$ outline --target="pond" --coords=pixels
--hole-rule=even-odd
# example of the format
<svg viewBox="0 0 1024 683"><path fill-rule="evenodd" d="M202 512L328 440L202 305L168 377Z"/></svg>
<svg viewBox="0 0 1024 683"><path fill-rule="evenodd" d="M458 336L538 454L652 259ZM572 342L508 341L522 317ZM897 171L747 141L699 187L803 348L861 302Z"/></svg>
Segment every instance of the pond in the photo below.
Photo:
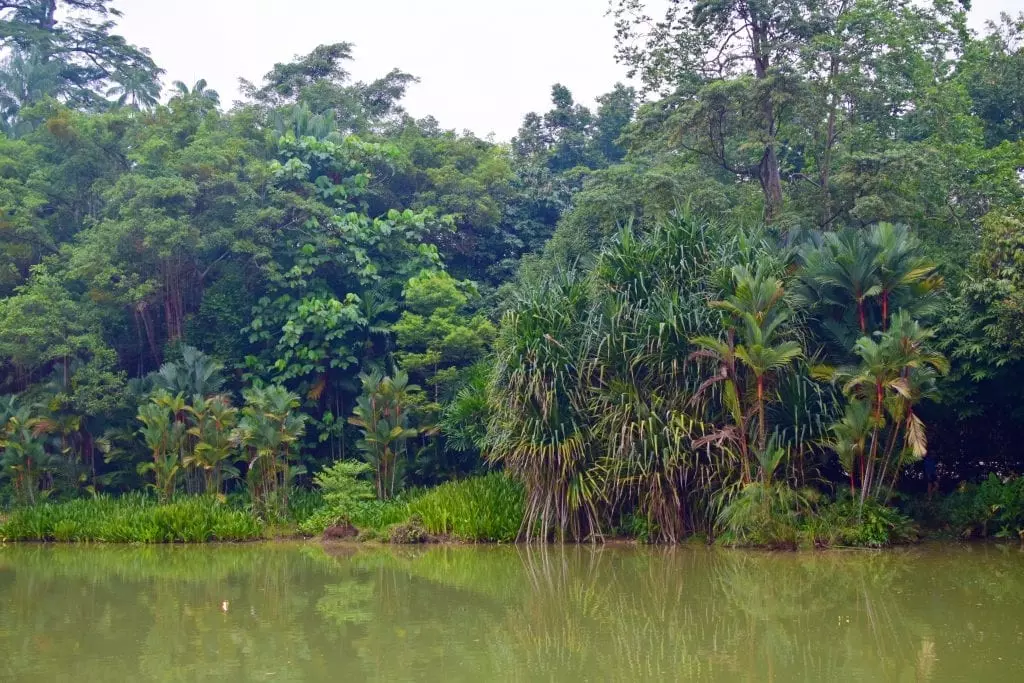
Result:
<svg viewBox="0 0 1024 683"><path fill-rule="evenodd" d="M0 680L21 681L491 681L633 681L637 680L770 681L915 681L1008 680L1024 672L1024 552L1016 546L932 546L892 552L760 553L693 548L567 547L392 547L259 544L210 547L0 546Z"/></svg>

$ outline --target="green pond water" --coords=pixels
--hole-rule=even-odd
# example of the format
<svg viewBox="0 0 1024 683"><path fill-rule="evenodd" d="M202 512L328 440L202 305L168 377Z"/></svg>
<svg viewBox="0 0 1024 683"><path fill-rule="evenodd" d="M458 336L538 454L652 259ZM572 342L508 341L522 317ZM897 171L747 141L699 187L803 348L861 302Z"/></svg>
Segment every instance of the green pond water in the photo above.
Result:
<svg viewBox="0 0 1024 683"><path fill-rule="evenodd" d="M1024 552L1020 548L937 546L890 552L758 553L690 548L426 547L408 548L261 544L208 547L0 546L0 681L604 681L671 680L742 681L1024 681Z"/></svg>

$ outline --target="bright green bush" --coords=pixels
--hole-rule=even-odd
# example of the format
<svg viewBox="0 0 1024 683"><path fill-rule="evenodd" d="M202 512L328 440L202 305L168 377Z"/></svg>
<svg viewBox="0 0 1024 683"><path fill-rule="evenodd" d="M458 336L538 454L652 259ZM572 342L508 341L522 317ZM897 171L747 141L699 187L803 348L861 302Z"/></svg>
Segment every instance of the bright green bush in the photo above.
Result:
<svg viewBox="0 0 1024 683"><path fill-rule="evenodd" d="M92 499L80 499L57 503L46 503L13 510L0 525L0 538L11 541L82 541L160 543L252 540L263 537L263 525L248 511L231 508L212 497L181 498L165 504L158 504L150 498L140 495L130 495L121 498L99 497Z"/></svg>
<svg viewBox="0 0 1024 683"><path fill-rule="evenodd" d="M359 478L372 472L372 468L366 463L354 460L339 460L328 466L315 475L314 480L322 495L321 506L303 519L298 521L300 532L309 535L315 535L323 532L327 527L344 522L350 522L359 511L361 506L366 505L374 499L374 488L372 482Z"/></svg>

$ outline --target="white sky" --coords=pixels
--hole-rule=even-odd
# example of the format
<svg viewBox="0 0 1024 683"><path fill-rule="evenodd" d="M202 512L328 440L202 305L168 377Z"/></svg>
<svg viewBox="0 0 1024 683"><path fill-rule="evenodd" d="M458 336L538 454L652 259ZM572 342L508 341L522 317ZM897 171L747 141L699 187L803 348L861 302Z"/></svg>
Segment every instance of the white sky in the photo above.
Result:
<svg viewBox="0 0 1024 683"><path fill-rule="evenodd" d="M318 44L348 41L356 45L350 69L356 80L372 80L397 67L422 79L409 90L404 106L414 116L434 115L443 126L508 139L515 134L525 112L548 110L550 86L558 81L568 86L578 101L588 104L625 77L623 68L615 64L613 20L605 15L608 0L116 0L115 4L124 14L117 30L131 42L150 49L157 64L166 70L165 85L179 79L190 84L204 77L228 107L237 96L237 77L256 81L275 64L309 52ZM970 24L977 29L1001 11L1016 13L1024 9L1023 0L973 0Z"/></svg>

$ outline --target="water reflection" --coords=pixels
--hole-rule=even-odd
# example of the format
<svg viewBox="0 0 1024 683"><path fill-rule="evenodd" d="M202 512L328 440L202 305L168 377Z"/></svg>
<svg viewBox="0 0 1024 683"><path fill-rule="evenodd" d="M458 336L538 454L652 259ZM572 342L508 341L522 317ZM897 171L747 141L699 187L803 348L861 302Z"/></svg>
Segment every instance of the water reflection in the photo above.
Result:
<svg viewBox="0 0 1024 683"><path fill-rule="evenodd" d="M0 547L0 679L7 680L354 680L778 680L896 680L921 681L1006 679L1024 665L1019 615L1024 599L1024 553L1009 547L926 548L884 553L769 554L699 549L633 549L586 547L451 547L391 548L256 545L195 548L52 547Z"/></svg>

